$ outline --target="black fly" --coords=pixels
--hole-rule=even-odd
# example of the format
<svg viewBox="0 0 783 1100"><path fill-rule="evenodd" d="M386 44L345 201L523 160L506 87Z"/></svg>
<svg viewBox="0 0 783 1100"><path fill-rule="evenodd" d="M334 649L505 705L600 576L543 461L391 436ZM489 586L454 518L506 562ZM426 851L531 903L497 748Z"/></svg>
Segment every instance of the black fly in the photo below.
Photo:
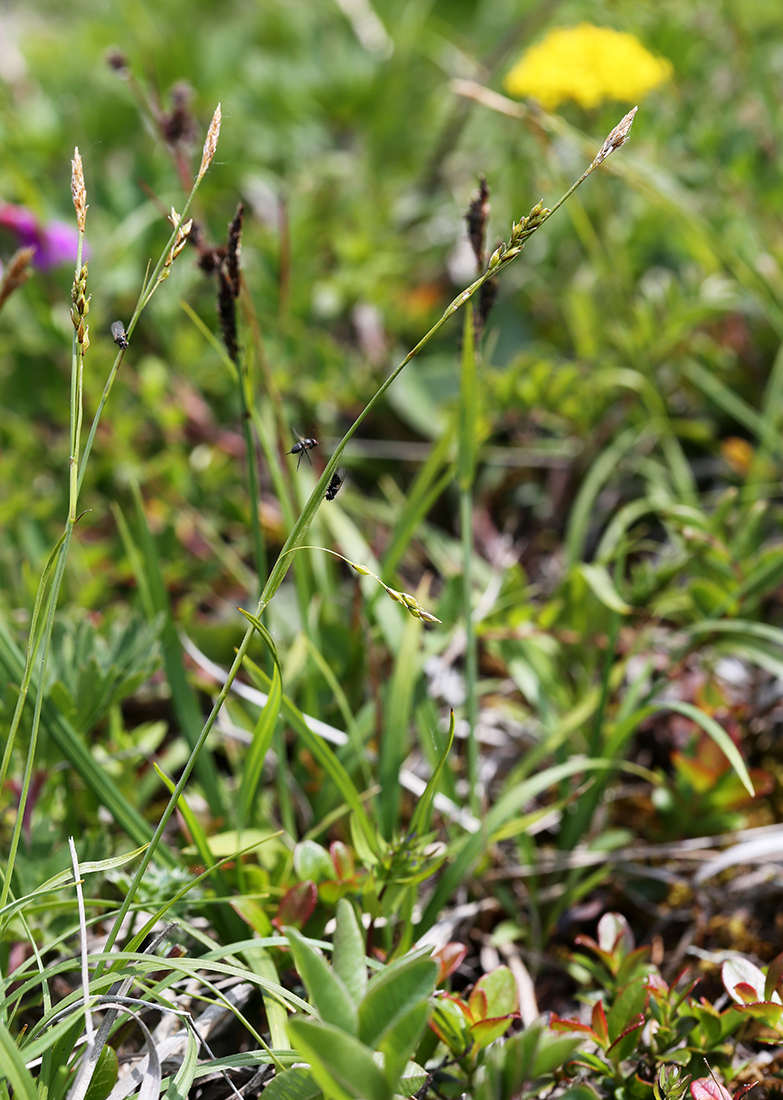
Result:
<svg viewBox="0 0 783 1100"><path fill-rule="evenodd" d="M307 456L308 462L312 462L307 452L318 445L318 441L313 438L305 438L299 440L287 454L298 455L297 469L298 471L302 456Z"/></svg>
<svg viewBox="0 0 783 1100"><path fill-rule="evenodd" d="M334 500L338 492L346 477L346 469L340 466L334 474L325 493L325 499L329 501Z"/></svg>
<svg viewBox="0 0 783 1100"><path fill-rule="evenodd" d="M129 344L124 326L121 320L117 320L111 324L111 333L114 341L120 349L124 350L128 348Z"/></svg>

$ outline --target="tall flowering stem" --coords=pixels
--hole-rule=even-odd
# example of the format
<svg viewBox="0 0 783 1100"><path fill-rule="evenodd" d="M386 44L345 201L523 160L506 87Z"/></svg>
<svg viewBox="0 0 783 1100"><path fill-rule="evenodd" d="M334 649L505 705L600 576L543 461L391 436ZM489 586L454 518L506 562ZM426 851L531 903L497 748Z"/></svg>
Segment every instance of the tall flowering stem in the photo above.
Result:
<svg viewBox="0 0 783 1100"><path fill-rule="evenodd" d="M510 239L492 254L486 271L452 301L438 321L405 357L382 384L338 444L281 550L259 597L255 617L259 618L282 583L291 564L293 551L303 547L310 526L338 467L344 449L365 419L378 404L399 375L455 313L472 298L475 293L521 253L525 243L607 156L627 141L635 112L630 112L611 133L586 171L550 211L540 201L528 215L513 225ZM223 684L150 842L141 859L138 868L121 904L104 948L107 952L111 950L168 823L195 767L195 763L225 701L252 642L255 626L251 624L247 629Z"/></svg>
<svg viewBox="0 0 783 1100"><path fill-rule="evenodd" d="M16 736L32 679L36 654L40 648L39 675L25 770L9 852L0 887L0 911L7 903L33 773L44 694L46 670L55 614L75 525L78 519L77 506L85 469L100 418L138 317L157 287L166 278L172 263L183 247L190 227L187 214L199 185L215 153L220 124L219 104L209 128L199 173L181 215L177 217L172 234L151 276L144 284L124 341L109 375L80 461L80 443L83 417L82 404L84 357L89 347L89 334L86 319L89 308L87 289L87 266L82 262L87 209L86 192L82 160L77 147L72 162L71 189L78 230L77 261L71 296L72 302L71 317L74 326L70 402L69 505L64 531L50 555L41 576L30 626L25 664L16 705L0 768L0 791L4 785ZM46 618L43 630L39 630L39 622L45 610Z"/></svg>

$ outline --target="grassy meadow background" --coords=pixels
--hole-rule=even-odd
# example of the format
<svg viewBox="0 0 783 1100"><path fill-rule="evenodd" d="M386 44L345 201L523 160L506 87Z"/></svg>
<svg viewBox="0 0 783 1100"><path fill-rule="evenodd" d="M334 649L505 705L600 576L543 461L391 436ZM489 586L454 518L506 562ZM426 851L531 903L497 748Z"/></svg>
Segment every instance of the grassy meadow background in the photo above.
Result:
<svg viewBox="0 0 783 1100"><path fill-rule="evenodd" d="M9 742L41 576L68 517L72 258L33 270L0 310L0 731L5 752L1 808L3 1025L11 1045L40 1041L50 1097L70 1094L77 1032L36 1030L59 999L77 995L76 967L17 996L19 974L57 966L83 943L72 879L32 894L77 859L98 864L85 883L90 948L126 943L168 905L189 956L222 951L235 967L305 995L280 939L283 926L328 939L339 897L351 899L370 957L396 960L423 937L468 948L451 980L462 991L503 961L530 979L523 1024L543 1010L569 1014L592 972L568 953L605 913L620 913L668 982L686 962L700 967L705 997L716 999L727 950L766 967L783 948L779 915L783 668L781 493L783 394L783 17L777 2L442 0L82 3L77 10L41 1L0 10L0 258L5 266L20 243L19 207L44 231L76 236L69 164L78 145L86 178L89 333L83 380L85 437L118 352L109 326L130 322L146 271L168 247L170 207L182 212L216 104L223 110L219 146L191 208L205 247L223 244L239 202L244 204L238 320L243 389L222 347L214 277L186 245L133 330L86 463L53 626L39 715L40 646L18 728ZM550 208L584 170L635 99L629 68L627 97L546 104L510 97L503 80L519 57L551 29L588 23L629 33L671 66L671 77L640 99L629 143L598 168L503 272L473 355L462 310L439 330L370 411L339 459L347 477L334 503L306 503L337 444L389 374L477 274L463 219L483 174L489 188L488 256L540 199ZM314 519L301 543L343 554L440 620L426 624L333 554L302 548L265 611L242 675L194 759L191 754L249 622L295 519L310 507ZM274 1048L301 1052L267 1000L254 993L252 1023ZM623 1067L592 1081L586 1095L651 1096L657 1057L634 1094ZM478 1088L481 1066L446 1040L462 1092ZM113 863L149 841L164 812L170 816L145 865ZM738 1061L724 1033L713 1044L727 1084ZM224 1054L260 1048L237 1023ZM193 770L176 811L169 795L190 757ZM319 440L304 456L287 454L300 437ZM440 1057L415 1043L406 1056ZM764 1022L780 1042L779 1015Z"/></svg>

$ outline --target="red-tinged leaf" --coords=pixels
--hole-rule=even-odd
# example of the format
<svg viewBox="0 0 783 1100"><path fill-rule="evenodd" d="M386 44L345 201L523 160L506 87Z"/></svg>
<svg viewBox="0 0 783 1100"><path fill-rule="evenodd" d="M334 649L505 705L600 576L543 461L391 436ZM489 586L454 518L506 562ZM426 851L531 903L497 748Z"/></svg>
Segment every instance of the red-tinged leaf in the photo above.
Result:
<svg viewBox="0 0 783 1100"><path fill-rule="evenodd" d="M768 970L764 990L764 999L768 1001L773 1000L773 993L779 993L781 985L783 984L783 954L779 954L770 964Z"/></svg>
<svg viewBox="0 0 783 1100"><path fill-rule="evenodd" d="M552 1013L549 1023L550 1029L555 1031L572 1032L579 1032L588 1035L598 1044L600 1044L599 1037L592 1027L574 1019L568 1019L559 1017L556 1013Z"/></svg>
<svg viewBox="0 0 783 1100"><path fill-rule="evenodd" d="M635 946L634 937L627 919L619 913L610 912L603 915L599 921L597 931L598 944L601 949L614 955L618 953L624 955L633 950Z"/></svg>
<svg viewBox="0 0 783 1100"><path fill-rule="evenodd" d="M476 984L469 999L470 1012L476 1020L488 1018L499 1018L515 1014L519 1007L519 994L517 982L511 970L505 966L499 966L482 976ZM484 999L474 1006L474 998L478 998L480 993Z"/></svg>
<svg viewBox="0 0 783 1100"><path fill-rule="evenodd" d="M734 998L745 1004L750 1004L758 1002L759 998L756 989L751 985L745 982L738 982L734 987Z"/></svg>
<svg viewBox="0 0 783 1100"><path fill-rule="evenodd" d="M355 873L355 863L352 851L349 847L340 841L333 841L330 845L329 852L335 869L337 881L343 882L352 878Z"/></svg>
<svg viewBox="0 0 783 1100"><path fill-rule="evenodd" d="M468 1003L468 1010L470 1018L472 1022L478 1022L487 1017L488 1006L486 992L482 989L477 987L471 992Z"/></svg>
<svg viewBox="0 0 783 1100"><path fill-rule="evenodd" d="M465 958L468 949L466 945L455 942L450 942L432 952L439 966L437 984L441 984L457 970Z"/></svg>
<svg viewBox="0 0 783 1100"><path fill-rule="evenodd" d="M518 1012L497 1018L486 1018L473 1025L470 1030L470 1034L477 1048L483 1048L504 1034L515 1020L520 1018Z"/></svg>
<svg viewBox="0 0 783 1100"><path fill-rule="evenodd" d="M690 1090L693 1100L732 1100L731 1093L723 1086L710 1077L693 1080L690 1085Z"/></svg>
<svg viewBox="0 0 783 1100"><path fill-rule="evenodd" d="M762 1001L764 997L765 977L762 971L747 959L741 958L733 958L723 963L721 974L724 987L732 998L740 1003L747 1003L745 996L735 993L736 987L741 984L748 984L754 991L753 1001Z"/></svg>
<svg viewBox="0 0 783 1100"><path fill-rule="evenodd" d="M652 972L645 976L645 983L647 988L654 995L659 995L666 996L669 992L669 987L663 978L656 972Z"/></svg>
<svg viewBox="0 0 783 1100"><path fill-rule="evenodd" d="M781 1018L783 1015L783 1006L773 1002L757 1002L740 1006L738 1010L746 1014L759 1021L771 1029L779 1030L781 1025Z"/></svg>
<svg viewBox="0 0 783 1100"><path fill-rule="evenodd" d="M742 1086L734 1093L733 1100L740 1100L750 1091L755 1088L758 1082L751 1082Z"/></svg>
<svg viewBox="0 0 783 1100"><path fill-rule="evenodd" d="M637 1047L645 1022L644 1014L640 1014L637 1019L633 1021L609 1047L607 1053L618 1063L629 1057Z"/></svg>
<svg viewBox="0 0 783 1100"><path fill-rule="evenodd" d="M318 896L316 884L309 880L293 886L281 899L276 916L272 921L273 925L280 930L286 927L292 927L298 930L302 929L314 911Z"/></svg>
<svg viewBox="0 0 783 1100"><path fill-rule="evenodd" d="M591 1020L593 1029L599 1038L600 1045L605 1048L607 1046L609 1036L607 1019L602 1001L598 1001L594 1006L592 1011Z"/></svg>

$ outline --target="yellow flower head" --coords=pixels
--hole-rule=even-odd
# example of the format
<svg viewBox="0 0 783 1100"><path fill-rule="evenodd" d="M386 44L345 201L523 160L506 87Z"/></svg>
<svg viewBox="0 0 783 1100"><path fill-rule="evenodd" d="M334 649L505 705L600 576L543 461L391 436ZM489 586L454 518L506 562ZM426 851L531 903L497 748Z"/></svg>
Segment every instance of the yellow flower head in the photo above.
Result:
<svg viewBox="0 0 783 1100"><path fill-rule="evenodd" d="M574 27L554 29L537 45L528 49L505 78L504 86L512 96L534 96L546 109L553 109L566 99L572 99L584 107L594 107L606 99L635 102L669 78L673 70L670 61L653 56L634 35L583 23Z"/></svg>

